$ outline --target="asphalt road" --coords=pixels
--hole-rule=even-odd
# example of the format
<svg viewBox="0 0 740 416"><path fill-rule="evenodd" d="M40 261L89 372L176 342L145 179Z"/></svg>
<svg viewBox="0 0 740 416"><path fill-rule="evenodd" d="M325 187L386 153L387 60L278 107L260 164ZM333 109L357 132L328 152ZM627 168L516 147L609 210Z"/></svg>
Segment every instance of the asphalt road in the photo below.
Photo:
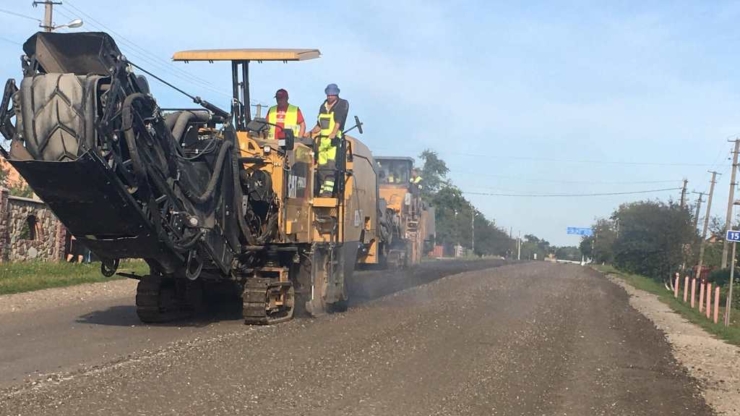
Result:
<svg viewBox="0 0 740 416"><path fill-rule="evenodd" d="M146 350L153 351L171 342L211 337L231 331L244 331L241 315L241 303L212 308L194 319L161 325L145 325L140 322L135 311L136 280L123 280L102 284L86 285L64 289L54 289L12 296L21 300L17 311L0 311L0 390L24 382L30 382L47 379L50 373L81 371L92 366L101 365L117 360L125 359L128 355ZM407 270L357 272L350 284L351 305L355 306L391 293L438 279L443 276L466 271L498 266L504 262L494 260L470 262L446 261L427 263ZM3 300L0 296L0 307Z"/></svg>
<svg viewBox="0 0 740 416"><path fill-rule="evenodd" d="M355 302L347 313L315 319L300 319L273 327L244 327L237 319L209 318L187 326L142 327L135 323L128 297L102 305L71 306L61 313L30 311L13 324L21 334L14 343L4 325L13 320L12 314L0 318L0 374L7 386L0 396L0 414L56 415L109 414L236 415L711 415L695 384L675 361L663 334L629 305L626 292L594 272L578 266L536 262L468 272L438 279L462 266L435 264L403 274L368 274L353 286ZM18 378L27 362L40 354L44 369L61 364L60 373L29 382ZM486 264L472 263L461 267L478 269Z"/></svg>

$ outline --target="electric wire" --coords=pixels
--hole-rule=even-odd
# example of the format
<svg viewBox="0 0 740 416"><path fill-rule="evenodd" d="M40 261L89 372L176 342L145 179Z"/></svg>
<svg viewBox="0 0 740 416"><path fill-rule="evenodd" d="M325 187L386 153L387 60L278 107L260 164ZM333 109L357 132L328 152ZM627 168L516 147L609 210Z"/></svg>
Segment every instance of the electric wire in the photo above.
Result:
<svg viewBox="0 0 740 416"><path fill-rule="evenodd" d="M166 65L170 69L205 85L216 87L212 83L207 80L198 77L180 68L170 65L173 63L160 58L158 55L151 52L125 37L119 33L108 27L103 23L89 14L74 5L72 1L66 1L66 5L67 5L79 13L85 16L104 30L113 34L119 39L130 44L132 48L139 50L142 53Z"/></svg>
<svg viewBox="0 0 740 416"><path fill-rule="evenodd" d="M11 15L18 17L24 18L29 20L33 20L39 22L41 22L41 20L37 18L15 12L8 10L4 9L0 9L0 13Z"/></svg>
<svg viewBox="0 0 740 416"><path fill-rule="evenodd" d="M662 189L657 189L637 191L619 192L592 193L578 194L525 194L503 193L493 193L475 192L461 191L465 194L471 195L490 196L519 197L531 197L535 198L556 197L587 197L610 196L621 195L644 194L679 190L682 188L664 188Z"/></svg>
<svg viewBox="0 0 740 416"><path fill-rule="evenodd" d="M460 174L479 177L491 177L507 179L511 179L517 181L541 183L581 184L608 185L646 184L677 183L681 180L660 180L638 181L596 181L574 180L538 179L540 178L522 177L511 175L505 175L481 173L456 169L452 171L455 174Z"/></svg>
<svg viewBox="0 0 740 416"><path fill-rule="evenodd" d="M0 36L0 40L20 46L22 46L22 43Z"/></svg>
<svg viewBox="0 0 740 416"><path fill-rule="evenodd" d="M108 27L87 13L71 4L71 2L65 2L65 6L68 6L87 19L87 24L99 30L112 34L116 36L116 42L120 44L127 53L179 79L200 88L206 89L214 93L230 98L233 95L217 88L210 82L194 75L189 72L176 67L171 63L160 58L155 54L147 50ZM57 12L66 17L71 18L71 16L60 10Z"/></svg>

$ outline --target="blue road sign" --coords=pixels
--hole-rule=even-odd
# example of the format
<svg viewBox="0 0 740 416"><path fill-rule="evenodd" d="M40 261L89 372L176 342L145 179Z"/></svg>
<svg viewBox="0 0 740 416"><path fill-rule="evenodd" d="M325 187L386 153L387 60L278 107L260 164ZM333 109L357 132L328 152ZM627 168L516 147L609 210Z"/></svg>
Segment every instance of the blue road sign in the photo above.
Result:
<svg viewBox="0 0 740 416"><path fill-rule="evenodd" d="M728 230L726 236L726 240L730 242L740 242L740 231L732 230Z"/></svg>
<svg viewBox="0 0 740 416"><path fill-rule="evenodd" d="M567 234L586 236L592 236L593 232L591 228L590 228L589 228L567 227Z"/></svg>

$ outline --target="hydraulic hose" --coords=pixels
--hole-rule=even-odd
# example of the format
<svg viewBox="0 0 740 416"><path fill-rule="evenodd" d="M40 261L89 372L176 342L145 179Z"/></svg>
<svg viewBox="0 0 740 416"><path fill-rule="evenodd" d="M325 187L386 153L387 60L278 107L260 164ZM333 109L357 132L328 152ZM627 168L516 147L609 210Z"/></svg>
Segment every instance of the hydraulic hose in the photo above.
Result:
<svg viewBox="0 0 740 416"><path fill-rule="evenodd" d="M196 235L190 238L185 242L173 242L166 234L160 222L161 218L157 205L148 189L147 170L142 161L138 152L133 124L134 119L133 104L136 100L141 100L148 104L150 98L144 94L140 93L134 93L125 98L122 108L122 128L128 148L134 171L141 189L145 189L151 209L152 221L155 227L157 235L162 239L162 241L176 251L186 252L196 244L202 234L202 230L199 230Z"/></svg>
<svg viewBox="0 0 740 416"><path fill-rule="evenodd" d="M246 223L245 216L242 206L243 194L239 174L239 152L233 152L232 163L232 169L234 193L234 200L233 204L237 215L237 220L239 227L247 241L248 245L254 246L259 245L256 239L249 229Z"/></svg>
<svg viewBox="0 0 740 416"><path fill-rule="evenodd" d="M133 102L137 100L141 100L146 102L150 99L144 94L140 93L135 93L126 97L123 104L122 113L122 128L132 162L134 173L139 183L138 186L143 189L148 193L148 189L146 171L137 149L135 133L133 129L134 114L133 113Z"/></svg>
<svg viewBox="0 0 740 416"><path fill-rule="evenodd" d="M199 195L195 195L187 188L182 188L184 194L192 201L198 203L206 203L213 195L220 178L225 160L229 150L234 146L230 141L224 141L221 146L214 168L213 173L203 194Z"/></svg>
<svg viewBox="0 0 740 416"><path fill-rule="evenodd" d="M177 143L181 142L184 133L189 123L193 121L204 122L208 122L211 118L211 114L207 111L183 111L177 118L173 128L171 130L173 136Z"/></svg>
<svg viewBox="0 0 740 416"><path fill-rule="evenodd" d="M167 128L171 133L177 121L180 116L183 112L184 111L178 111L169 114L165 116L165 124Z"/></svg>

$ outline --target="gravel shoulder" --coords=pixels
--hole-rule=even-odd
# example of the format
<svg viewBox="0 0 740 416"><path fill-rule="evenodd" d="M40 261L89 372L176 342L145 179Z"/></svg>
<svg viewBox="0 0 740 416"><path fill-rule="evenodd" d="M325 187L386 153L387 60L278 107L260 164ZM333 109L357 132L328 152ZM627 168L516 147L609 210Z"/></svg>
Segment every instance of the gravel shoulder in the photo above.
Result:
<svg viewBox="0 0 740 416"><path fill-rule="evenodd" d="M663 333L630 305L627 293L598 274L577 266L538 262L451 275L378 298L359 302L346 313L315 319L300 319L274 327L247 327L182 339L152 350L139 350L124 359L74 373L60 374L45 381L17 386L0 393L0 414L27 415L129 414L216 415L421 415L712 415L695 382L674 359Z"/></svg>
<svg viewBox="0 0 740 416"><path fill-rule="evenodd" d="M622 287L630 296L629 303L653 322L658 329L664 332L672 348L673 354L680 364L684 366L692 377L698 380L707 403L720 415L740 415L740 348L718 339L673 311L653 294L637 289L617 277L608 276L609 280Z"/></svg>

